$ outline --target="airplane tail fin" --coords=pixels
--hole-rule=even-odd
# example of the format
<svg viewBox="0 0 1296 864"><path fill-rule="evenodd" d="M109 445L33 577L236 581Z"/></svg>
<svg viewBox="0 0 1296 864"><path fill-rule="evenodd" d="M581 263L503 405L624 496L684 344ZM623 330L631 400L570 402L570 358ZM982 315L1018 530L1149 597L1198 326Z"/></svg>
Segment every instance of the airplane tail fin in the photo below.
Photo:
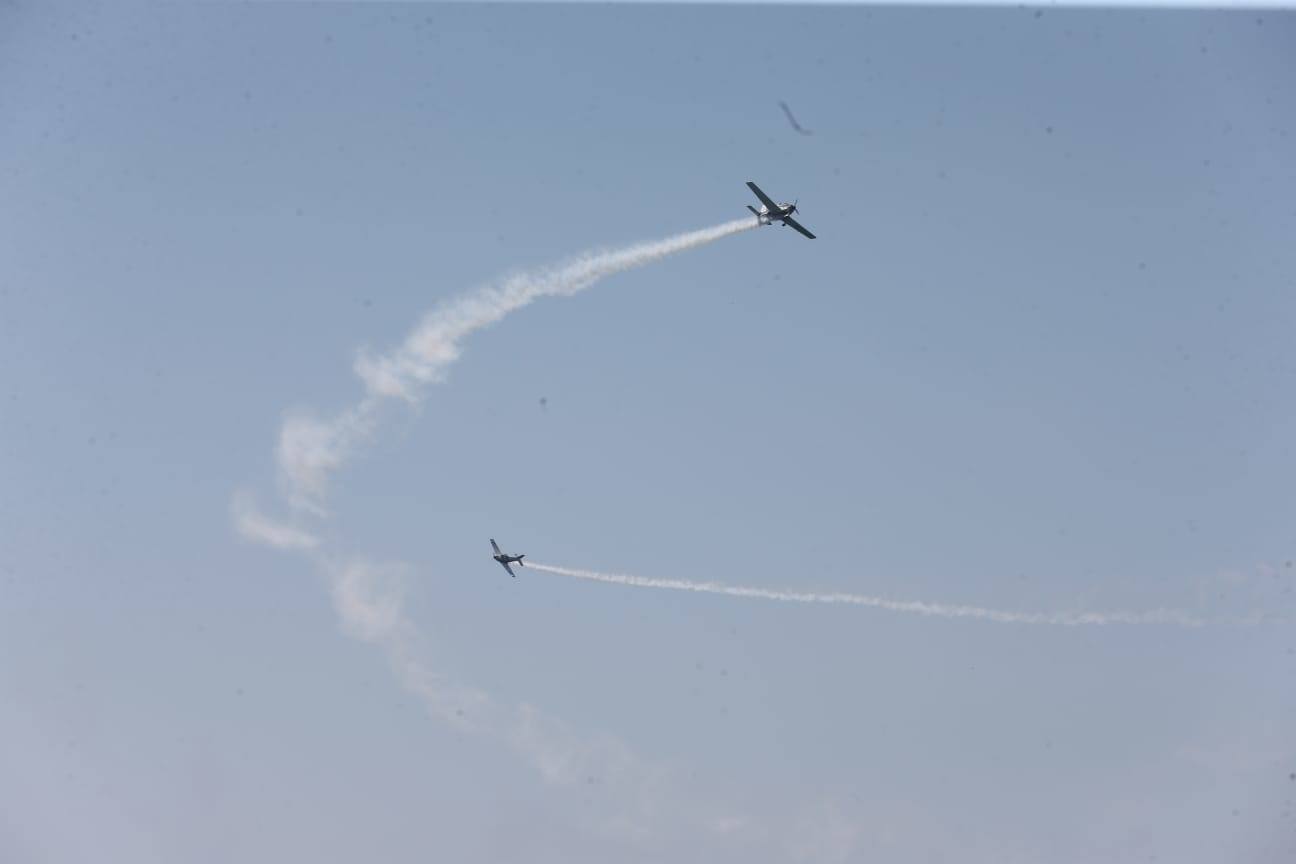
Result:
<svg viewBox="0 0 1296 864"><path fill-rule="evenodd" d="M518 560L517 562L519 566L524 566L524 563L522 559L526 556L524 555L520 555L518 556Z"/></svg>

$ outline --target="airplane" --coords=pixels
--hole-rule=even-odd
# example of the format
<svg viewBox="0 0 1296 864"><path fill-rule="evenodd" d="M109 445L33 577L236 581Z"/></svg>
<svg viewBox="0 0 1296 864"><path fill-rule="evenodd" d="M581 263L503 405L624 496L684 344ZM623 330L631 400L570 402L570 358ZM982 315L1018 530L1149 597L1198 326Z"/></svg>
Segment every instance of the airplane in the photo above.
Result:
<svg viewBox="0 0 1296 864"><path fill-rule="evenodd" d="M510 563L516 563L520 566L524 566L523 561L524 555L508 555L502 552L493 537L490 541L494 551L493 559L502 565L511 577L515 578L515 574L509 566Z"/></svg>
<svg viewBox="0 0 1296 864"><path fill-rule="evenodd" d="M779 100L779 104L789 123L795 131L802 135L807 136L813 135L812 131L801 126L797 121L786 102Z"/></svg>
<svg viewBox="0 0 1296 864"><path fill-rule="evenodd" d="M750 205L746 207L757 216L759 224L764 225L771 224L776 221L781 222L785 227L790 226L808 238L815 239L815 235L811 233L790 216L798 209L796 203L790 203L778 204L769 197L752 181L747 181L747 185L763 204L762 208L758 210Z"/></svg>

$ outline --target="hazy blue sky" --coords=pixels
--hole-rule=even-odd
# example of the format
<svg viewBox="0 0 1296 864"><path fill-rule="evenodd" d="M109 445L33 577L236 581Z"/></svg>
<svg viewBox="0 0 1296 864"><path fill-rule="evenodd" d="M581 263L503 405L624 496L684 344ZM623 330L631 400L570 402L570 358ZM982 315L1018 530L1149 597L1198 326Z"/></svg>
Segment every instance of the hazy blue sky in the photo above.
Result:
<svg viewBox="0 0 1296 864"><path fill-rule="evenodd" d="M1292 14L656 6L166 5L100 9L22 4L0 7L0 860L18 862L424 862L1289 862L1296 858L1296 341L1296 18ZM544 299L464 341L462 358L417 408L387 405L371 438L334 476L327 517L295 512L283 497L275 448L285 417L333 417L361 399L356 352L392 350L430 307L510 273L742 217L748 178L799 206L817 241L763 227L611 277L576 298ZM588 584L525 570L513 581L489 559L488 536L547 564L799 591L838 591L1021 611L1184 609L1210 623L1065 628L957 620ZM243 539L230 514L241 500L320 539L309 556ZM338 624L353 587L384 619ZM404 586L399 616L385 594L388 577ZM813 135L798 135L782 117L781 99Z"/></svg>

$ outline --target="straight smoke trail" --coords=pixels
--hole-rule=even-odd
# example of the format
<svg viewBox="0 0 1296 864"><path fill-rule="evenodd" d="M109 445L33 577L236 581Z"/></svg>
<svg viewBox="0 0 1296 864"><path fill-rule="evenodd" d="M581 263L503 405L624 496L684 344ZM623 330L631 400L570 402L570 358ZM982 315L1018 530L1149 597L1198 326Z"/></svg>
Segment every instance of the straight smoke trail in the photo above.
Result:
<svg viewBox="0 0 1296 864"><path fill-rule="evenodd" d="M606 277L757 227L757 219L749 217L620 249L587 252L556 266L517 273L434 307L397 348L378 357L361 351L354 368L366 387L362 401L328 421L299 416L287 418L281 429L276 460L287 499L295 508L322 515L329 477L345 463L357 444L369 436L377 424L377 410L386 401L396 399L417 405L427 385L441 381L460 355L465 338L541 298L576 295Z"/></svg>
<svg viewBox="0 0 1296 864"><path fill-rule="evenodd" d="M1144 612L1122 611L1094 612L1020 612L965 605L896 600L880 597L847 593L818 593L786 591L706 582L655 578L573 569L537 563L526 563L526 568L573 578L634 587L672 590L794 603L862 606L894 612L953 619L963 618L1015 624L1037 624L1072 627L1090 625L1123 624L1166 624L1187 627L1202 626L1203 621L1181 610L1159 609Z"/></svg>

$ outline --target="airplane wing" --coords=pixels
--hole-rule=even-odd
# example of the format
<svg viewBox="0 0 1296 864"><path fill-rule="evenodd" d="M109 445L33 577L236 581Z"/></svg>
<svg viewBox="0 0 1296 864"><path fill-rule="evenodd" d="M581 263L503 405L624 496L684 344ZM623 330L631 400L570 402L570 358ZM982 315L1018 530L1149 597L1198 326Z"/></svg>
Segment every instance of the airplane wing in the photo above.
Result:
<svg viewBox="0 0 1296 864"><path fill-rule="evenodd" d="M502 554L500 548L494 539L491 539L490 541L493 548L495 554Z"/></svg>
<svg viewBox="0 0 1296 864"><path fill-rule="evenodd" d="M501 561L501 566L508 572L510 576L515 578L515 574L511 569L508 563Z"/></svg>
<svg viewBox="0 0 1296 864"><path fill-rule="evenodd" d="M747 181L746 184L755 195L761 200L764 205L772 211L777 211L780 207L770 198L752 181Z"/></svg>
<svg viewBox="0 0 1296 864"><path fill-rule="evenodd" d="M781 221L793 228L805 236L810 239L816 239L815 235L810 232L795 220L789 217L784 217Z"/></svg>

